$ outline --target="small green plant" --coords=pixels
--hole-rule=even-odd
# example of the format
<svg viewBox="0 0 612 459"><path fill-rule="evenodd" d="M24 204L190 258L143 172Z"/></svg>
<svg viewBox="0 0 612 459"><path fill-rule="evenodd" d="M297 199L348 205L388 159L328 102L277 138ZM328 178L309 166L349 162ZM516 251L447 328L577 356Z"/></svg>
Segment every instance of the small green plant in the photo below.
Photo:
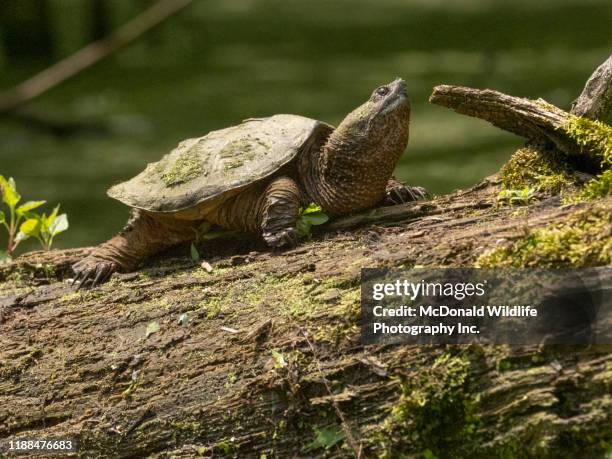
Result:
<svg viewBox="0 0 612 459"><path fill-rule="evenodd" d="M6 251L0 251L0 263L10 261L19 244L30 237L36 238L45 250L50 249L54 237L68 228L68 220L66 214L58 215L59 207L58 205L49 216L39 214L33 211L47 202L45 201L28 201L20 206L21 197L17 190L14 178L7 179L0 174L0 192L2 196L2 200L8 208L8 215L0 210L0 223L6 228L8 235Z"/></svg>
<svg viewBox="0 0 612 459"><path fill-rule="evenodd" d="M608 196L612 194L612 169L608 169L594 179L587 182L583 189L574 200L576 202L592 200Z"/></svg>
<svg viewBox="0 0 612 459"><path fill-rule="evenodd" d="M343 441L345 437L341 427L333 425L329 427L321 428L315 426L313 429L315 436L314 440L303 448L304 453L322 449L328 450L341 441Z"/></svg>
<svg viewBox="0 0 612 459"><path fill-rule="evenodd" d="M45 213L41 214L29 213L26 220L21 224L18 236L21 235L21 241L31 237L36 238L40 243L44 250L50 250L54 237L68 229L69 225L66 213L58 215L59 209L59 204L48 217Z"/></svg>
<svg viewBox="0 0 612 459"><path fill-rule="evenodd" d="M524 189L504 189L500 191L497 197L497 201L499 204L516 205L528 205L533 199L535 193L534 189L527 187L522 188Z"/></svg>
<svg viewBox="0 0 612 459"><path fill-rule="evenodd" d="M190 254L191 258L194 263L198 263L199 262L201 258L198 250L194 243L192 243L190 247Z"/></svg>
<svg viewBox="0 0 612 459"><path fill-rule="evenodd" d="M306 237L310 235L312 226L316 226L321 225L327 222L329 218L323 211L321 207L313 203L312 203L305 208L300 208L298 219L296 225L299 237Z"/></svg>
<svg viewBox="0 0 612 459"><path fill-rule="evenodd" d="M273 360L274 360L274 367L275 369L279 369L283 368L287 366L287 363L285 358L283 354L277 351L273 350L271 352Z"/></svg>

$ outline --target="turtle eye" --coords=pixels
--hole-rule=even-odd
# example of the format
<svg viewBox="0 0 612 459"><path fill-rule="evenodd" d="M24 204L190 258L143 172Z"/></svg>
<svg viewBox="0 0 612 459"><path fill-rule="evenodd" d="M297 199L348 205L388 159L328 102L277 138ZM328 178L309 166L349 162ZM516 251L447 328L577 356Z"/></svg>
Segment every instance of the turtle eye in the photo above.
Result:
<svg viewBox="0 0 612 459"><path fill-rule="evenodd" d="M390 91L390 89L386 86L382 86L375 90L375 94L376 94L383 97L387 95Z"/></svg>

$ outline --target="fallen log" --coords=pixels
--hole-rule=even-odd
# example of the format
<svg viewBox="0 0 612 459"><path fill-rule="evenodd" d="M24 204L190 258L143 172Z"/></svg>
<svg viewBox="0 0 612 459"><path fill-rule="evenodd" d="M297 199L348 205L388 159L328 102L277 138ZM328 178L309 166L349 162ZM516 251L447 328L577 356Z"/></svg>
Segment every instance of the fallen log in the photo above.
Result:
<svg viewBox="0 0 612 459"><path fill-rule="evenodd" d="M243 457L304 455L319 433L331 431L346 439L342 426L347 425L364 456L425 448L425 438L434 451L453 448L493 455L502 447L551 457L569 448L595 450L610 431L612 407L609 395L610 348L555 348L359 346L358 337L359 274L361 266L470 266L486 251L521 238L532 229L555 225L573 230L581 226L572 219L612 213L611 199L594 204L566 206L535 204L524 209L530 216L527 220L510 207L473 209L455 204L463 199L492 200L499 187L492 185L464 194L435 199L441 219L424 219L393 227L365 226L349 233L327 234L284 254L249 251L244 263L232 266L233 248L209 257L212 273L191 263L185 255L156 259L135 275L114 278L111 283L90 291L76 292L67 281L40 274L9 276L0 286L0 439L34 437L78 439L81 457L191 457L199 453ZM425 410L400 422L393 413L410 402L403 395L410 380L420 380L425 394ZM462 383L439 387L434 382L449 377L443 368L430 370L437 359L450 359L462 367ZM329 449L332 456L352 456L355 451L348 442L340 441ZM431 432L426 410L441 410ZM244 339L263 325L269 327L260 339ZM325 448L312 449L312 455L321 455ZM337 418L336 404L345 418ZM304 337L310 337L315 353ZM417 434L418 442L406 441Z"/></svg>

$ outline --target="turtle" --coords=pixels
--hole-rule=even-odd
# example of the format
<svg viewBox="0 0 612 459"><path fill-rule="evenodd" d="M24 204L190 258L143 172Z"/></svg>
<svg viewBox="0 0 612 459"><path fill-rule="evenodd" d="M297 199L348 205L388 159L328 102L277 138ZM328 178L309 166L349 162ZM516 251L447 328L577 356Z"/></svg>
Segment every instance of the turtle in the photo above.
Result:
<svg viewBox="0 0 612 459"><path fill-rule="evenodd" d="M90 254L73 265L74 280L80 286L95 286L107 280L113 272L132 272L143 260L172 246L195 240L197 228L206 223L223 229L251 233L263 238L272 249L294 246L299 241L296 225L301 207L316 204L331 218L349 214L380 205L391 205L427 197L424 188L407 186L393 177L395 165L407 146L409 135L410 104L405 81L399 78L375 89L367 101L347 115L337 128L324 122L297 115L279 114L264 118L250 118L235 126L211 132L202 137L184 140L172 151L131 179L111 187L106 194L132 208L130 218L121 232L93 249Z"/></svg>

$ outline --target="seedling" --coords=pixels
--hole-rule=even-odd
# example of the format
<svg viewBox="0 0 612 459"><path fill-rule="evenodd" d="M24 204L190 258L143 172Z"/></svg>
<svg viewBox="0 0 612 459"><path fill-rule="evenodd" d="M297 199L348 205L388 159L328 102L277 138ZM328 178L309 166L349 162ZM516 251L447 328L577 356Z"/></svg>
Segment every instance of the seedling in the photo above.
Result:
<svg viewBox="0 0 612 459"><path fill-rule="evenodd" d="M190 247L190 254L191 258L194 263L198 263L200 261L200 257L201 258L198 250L194 243L192 243Z"/></svg>
<svg viewBox="0 0 612 459"><path fill-rule="evenodd" d="M8 216L0 210L0 223L7 229L8 237L6 251L0 251L0 263L11 260L14 252L19 244L30 237L36 237L42 245L43 249L47 250L51 247L54 236L68 229L68 220L66 214L58 215L59 207L58 205L50 216L36 214L33 210L43 205L47 201L28 201L18 207L21 197L17 190L14 178L7 179L0 174L0 191L2 195L2 200L9 209Z"/></svg>
<svg viewBox="0 0 612 459"><path fill-rule="evenodd" d="M44 250L50 250L55 236L68 229L69 225L67 215L63 214L58 215L59 209L59 205L54 208L52 213L48 217L45 212L41 215L33 213L28 214L28 218L21 224L18 236L23 240L32 237L36 238L40 243Z"/></svg>
<svg viewBox="0 0 612 459"><path fill-rule="evenodd" d="M308 237L311 233L312 227L324 224L330 219L323 211L321 207L313 203L308 206L300 209L296 226L299 238Z"/></svg>
<svg viewBox="0 0 612 459"><path fill-rule="evenodd" d="M505 189L500 191L497 198L498 203L502 204L515 205L528 205L533 199L535 193L534 189L527 187L522 188L524 189Z"/></svg>
<svg viewBox="0 0 612 459"><path fill-rule="evenodd" d="M283 368L287 366L287 363L283 354L277 351L273 350L270 352L272 353L272 357L274 361L274 367L275 369L279 369Z"/></svg>
<svg viewBox="0 0 612 459"><path fill-rule="evenodd" d="M304 453L320 449L328 450L341 441L344 440L345 436L340 426L332 426L323 428L315 427L313 428L315 435L314 440L303 448Z"/></svg>

